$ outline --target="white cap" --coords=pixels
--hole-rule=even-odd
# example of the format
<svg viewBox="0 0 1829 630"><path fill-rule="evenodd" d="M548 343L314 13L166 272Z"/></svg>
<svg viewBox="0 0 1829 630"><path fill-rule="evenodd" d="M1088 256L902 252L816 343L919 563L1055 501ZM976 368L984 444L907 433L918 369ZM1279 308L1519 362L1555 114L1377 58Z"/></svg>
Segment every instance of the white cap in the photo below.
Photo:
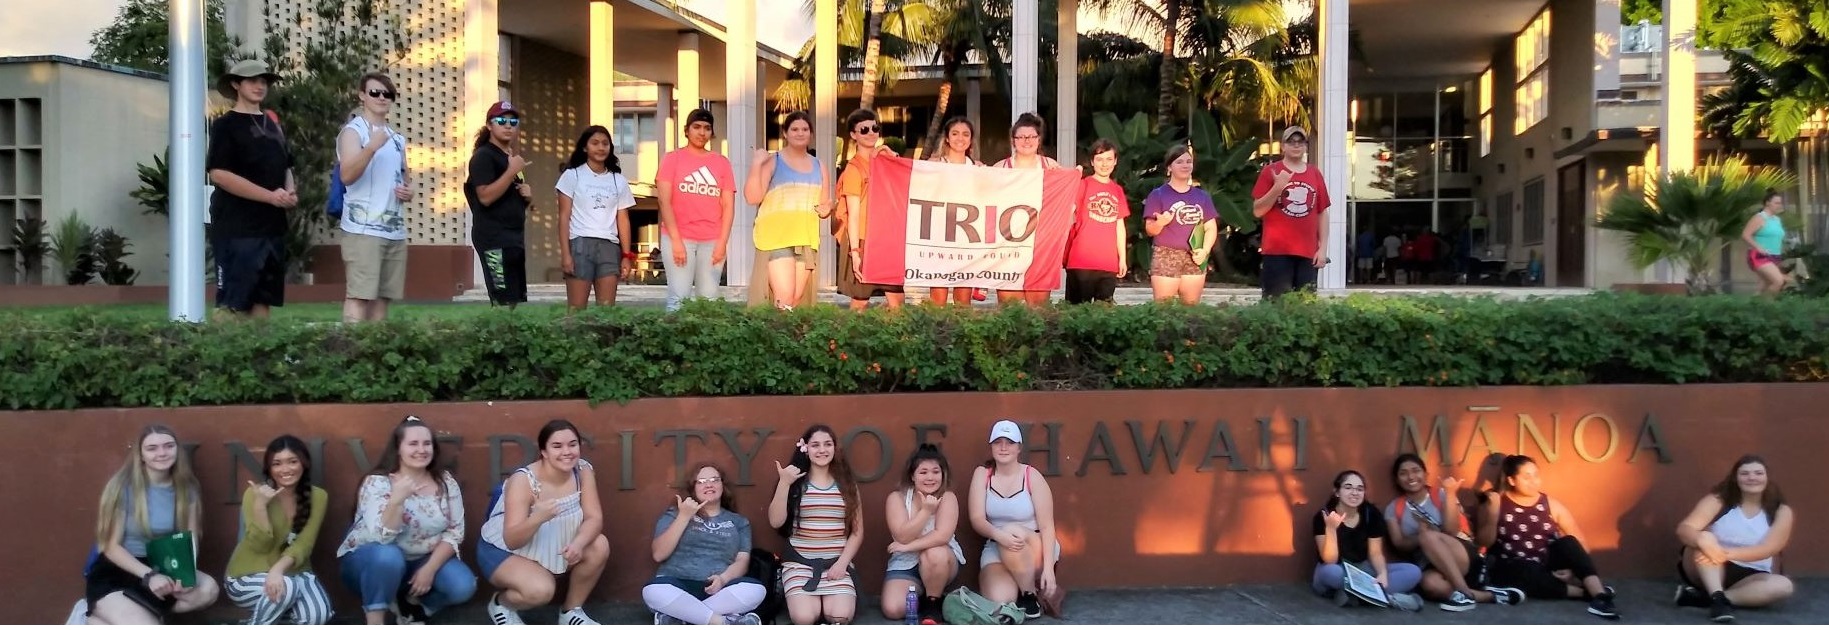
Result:
<svg viewBox="0 0 1829 630"><path fill-rule="evenodd" d="M1023 441L1021 430L1019 426L1012 420L1005 419L995 423L990 433L989 442L994 442L1001 438L1005 438L1019 444Z"/></svg>

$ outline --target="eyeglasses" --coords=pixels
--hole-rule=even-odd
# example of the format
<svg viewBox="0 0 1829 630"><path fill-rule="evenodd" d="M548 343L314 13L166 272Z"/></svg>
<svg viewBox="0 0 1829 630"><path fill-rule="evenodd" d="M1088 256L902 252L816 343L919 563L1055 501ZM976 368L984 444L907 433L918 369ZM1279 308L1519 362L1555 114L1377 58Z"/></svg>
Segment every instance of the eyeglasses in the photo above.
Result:
<svg viewBox="0 0 1829 630"><path fill-rule="evenodd" d="M855 129L855 133L866 135L879 133L880 129L880 126L875 124L866 124L860 126Z"/></svg>
<svg viewBox="0 0 1829 630"><path fill-rule="evenodd" d="M721 482L721 477L709 477L705 478L700 478L696 479L696 482L701 485L707 485Z"/></svg>
<svg viewBox="0 0 1829 630"><path fill-rule="evenodd" d="M520 119L516 117L511 117L500 116L490 119L491 123L496 125L512 127L518 127L520 123Z"/></svg>
<svg viewBox="0 0 1829 630"><path fill-rule="evenodd" d="M397 95L395 91L382 89L371 89L366 92L372 98L379 98L391 101L395 100Z"/></svg>

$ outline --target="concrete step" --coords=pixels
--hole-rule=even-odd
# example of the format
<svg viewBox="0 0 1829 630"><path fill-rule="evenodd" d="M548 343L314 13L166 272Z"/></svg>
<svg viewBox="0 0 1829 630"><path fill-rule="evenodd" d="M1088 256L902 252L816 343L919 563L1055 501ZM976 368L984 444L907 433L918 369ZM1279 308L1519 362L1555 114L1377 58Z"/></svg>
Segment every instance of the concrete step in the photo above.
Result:
<svg viewBox="0 0 1829 630"><path fill-rule="evenodd" d="M1341 294L1369 294L1402 296L1449 295L1466 297L1489 296L1504 299L1522 299L1530 297L1565 297L1591 294L1593 289L1577 288L1431 286L1382 286L1350 288ZM618 287L618 304L636 306L664 306L666 299L665 285L623 284ZM1207 288L1203 291L1201 301L1205 304L1246 304L1258 302L1261 292L1257 287L1224 286ZM560 304L565 302L565 288L563 284L542 283L528 285L529 303ZM1114 293L1114 303L1121 305L1145 304L1152 300L1151 288L1139 286L1123 286ZM724 301L747 302L748 288L741 286L723 286L718 289ZM487 292L480 288L475 288L453 299L456 303L488 303ZM820 302L836 305L848 305L850 299L837 293L834 288L823 288L819 295ZM909 292L910 303L921 303L927 298L924 291ZM995 306L996 300L994 293L987 301L977 302L977 306ZM1051 301L1065 300L1064 291L1051 292ZM879 297L871 301L880 304L885 300Z"/></svg>

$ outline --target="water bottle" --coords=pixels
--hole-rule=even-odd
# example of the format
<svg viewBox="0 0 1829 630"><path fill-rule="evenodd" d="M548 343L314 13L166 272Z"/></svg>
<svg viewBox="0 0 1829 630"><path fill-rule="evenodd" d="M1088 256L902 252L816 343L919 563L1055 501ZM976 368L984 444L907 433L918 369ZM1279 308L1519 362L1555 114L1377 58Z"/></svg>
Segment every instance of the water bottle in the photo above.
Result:
<svg viewBox="0 0 1829 630"><path fill-rule="evenodd" d="M916 587L911 585L908 589L906 599L906 607L904 619L905 624L914 625L920 625L920 617L918 609L920 602Z"/></svg>

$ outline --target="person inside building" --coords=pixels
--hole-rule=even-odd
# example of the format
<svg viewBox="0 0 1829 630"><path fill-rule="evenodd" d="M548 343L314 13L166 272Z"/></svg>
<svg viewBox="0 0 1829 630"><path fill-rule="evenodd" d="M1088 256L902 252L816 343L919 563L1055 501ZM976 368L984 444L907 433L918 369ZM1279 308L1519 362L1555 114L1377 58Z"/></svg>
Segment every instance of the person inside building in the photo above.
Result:
<svg viewBox="0 0 1829 630"><path fill-rule="evenodd" d="M922 443L910 456L899 488L886 498L885 514L892 541L888 546L889 558L881 595L881 610L887 619L904 619L907 612L907 596L910 591L917 593L917 614L924 623L941 623L941 599L965 562L963 551L955 536L960 514L958 496L950 491L950 469L944 455L936 444Z"/></svg>
<svg viewBox="0 0 1829 630"><path fill-rule="evenodd" d="M1605 619L1619 619L1613 589L1604 585L1591 558L1582 543L1580 527L1564 505L1543 492L1537 464L1529 456L1513 454L1501 461L1501 483L1498 491L1483 497L1483 513L1479 521L1477 542L1488 549L1488 574L1491 585L1521 589L1531 599L1586 599L1589 613Z"/></svg>
<svg viewBox="0 0 1829 630"><path fill-rule="evenodd" d="M746 183L745 199L758 206L753 237L756 249L760 282L752 282L750 304L771 302L775 308L786 310L813 303L812 295L818 291L813 283L820 241L820 220L829 217L832 212L830 176L822 161L811 153L812 121L805 111L787 113L782 125L784 140L781 150L773 153L760 149L756 151Z"/></svg>
<svg viewBox="0 0 1829 630"><path fill-rule="evenodd" d="M1462 481L1451 476L1442 479L1440 489L1427 485L1428 472L1421 457L1413 453L1398 455L1393 465L1392 478L1398 493L1384 510L1389 550L1398 558L1423 569L1419 589L1424 597L1440 603L1441 610L1453 612L1470 611L1479 603L1518 604L1524 600L1524 593L1514 588L1484 586L1482 552L1474 543L1469 521L1459 499Z"/></svg>
<svg viewBox="0 0 1829 630"><path fill-rule="evenodd" d="M473 217L472 244L482 263L484 282L492 305L513 308L527 301L525 223L532 206L532 189L521 176L528 163L519 145L522 113L508 100L494 103L487 111L485 126L477 133L463 192Z"/></svg>
<svg viewBox="0 0 1829 630"><path fill-rule="evenodd" d="M311 484L312 465L308 448L302 440L289 434L274 439L265 449L263 465L264 481L250 481L242 497L241 520L242 534L232 553L226 572L225 589L230 600L240 607L251 609L250 625L273 625L283 618L296 625L322 625L328 623L333 611L331 600L312 567L311 558L328 506L328 492Z"/></svg>
<svg viewBox="0 0 1829 630"><path fill-rule="evenodd" d="M1058 609L1061 593L1056 573L1061 551L1055 524L1055 498L1049 483L1036 469L1019 461L1023 440L1022 430L1016 422L1006 419L995 422L989 436L990 460L974 470L969 489L968 506L971 526L986 541L980 556L980 592L987 598L1000 603L1014 603L1028 619L1039 618L1044 612L1044 599L1050 608Z"/></svg>
<svg viewBox="0 0 1829 630"><path fill-rule="evenodd" d="M345 124L337 137L338 177L346 189L339 223L341 256L345 265L346 287L343 322L376 321L385 320L390 303L404 298L407 258L407 231L403 203L412 199L412 190L406 177L406 138L388 123L388 116L399 95L392 80L386 74L372 73L361 77L357 86L358 113Z"/></svg>
<svg viewBox="0 0 1829 630"><path fill-rule="evenodd" d="M479 534L477 561L481 576L498 589L486 608L495 625L524 625L519 612L552 602L559 576L568 576L566 594L558 621L559 625L600 625L583 611L583 604L601 577L610 553L607 539L601 534L604 521L593 466L582 458L581 434L571 422L557 418L546 423L537 434L538 460L513 472L505 479Z"/></svg>
<svg viewBox="0 0 1829 630"><path fill-rule="evenodd" d="M1359 600L1346 589L1347 564L1368 574L1383 588L1392 606L1411 611L1420 610L1422 603L1413 593L1421 578L1421 570L1415 564L1389 561L1386 556L1387 523L1378 509L1366 501L1367 485L1362 474L1352 469L1337 474L1332 483L1333 491L1322 510L1313 515L1311 530L1320 556L1310 585L1316 594L1332 598L1342 606L1352 605Z"/></svg>
<svg viewBox="0 0 1829 630"><path fill-rule="evenodd" d="M663 156L657 173L655 190L659 205L661 240L667 285L666 310L675 311L689 298L718 299L731 228L734 220L734 203L737 183L729 159L707 148L714 134L714 117L709 110L695 109L687 115L684 125L686 145Z"/></svg>
<svg viewBox="0 0 1829 630"><path fill-rule="evenodd" d="M364 478L358 494L354 518L337 553L343 585L360 599L368 625L384 624L390 610L401 625L422 623L441 610L466 602L475 594L476 577L457 556L465 535L463 496L431 428L420 418L410 415L395 426L375 468Z"/></svg>
<svg viewBox="0 0 1829 630"><path fill-rule="evenodd" d="M1309 136L1303 128L1291 125L1280 134L1282 159L1267 165L1261 171L1252 191L1254 215L1263 222L1261 294L1266 298L1273 298L1294 290L1312 289L1316 284L1318 273L1329 261L1326 250L1329 230L1324 214L1331 206L1331 197L1319 169L1308 162Z"/></svg>
<svg viewBox="0 0 1829 630"><path fill-rule="evenodd" d="M1169 149L1163 161L1168 180L1149 194L1144 204L1143 219L1146 234L1153 238L1150 270L1153 298L1158 301L1180 300L1185 305L1199 304L1206 280L1205 265L1218 241L1219 216L1211 196L1193 183L1194 155L1191 147L1180 143Z"/></svg>
<svg viewBox="0 0 1829 630"><path fill-rule="evenodd" d="M583 310L595 291L597 305L614 306L620 279L632 271L635 257L629 211L636 204L632 189L621 170L610 131L601 125L591 125L582 133L555 186L557 195L559 248L569 311Z"/></svg>
<svg viewBox="0 0 1829 630"><path fill-rule="evenodd" d="M286 213L298 204L297 185L293 172L294 159L277 115L261 108L271 86L281 79L260 60L246 60L235 63L218 81L217 91L235 105L211 123L205 165L208 179L215 188L210 204L211 244L217 267L216 306L223 312L239 316L268 317L272 307L283 307L288 263L286 240L289 225Z"/></svg>
<svg viewBox="0 0 1829 630"><path fill-rule="evenodd" d="M1737 460L1726 477L1698 502L1690 514L1676 528L1676 536L1683 546L1679 560L1679 575L1683 583L1678 587L1676 602L1681 606L1708 607L1710 620L1720 623L1734 622L1736 608L1761 608L1787 600L1795 591L1792 580L1777 573L1776 559L1786 548L1795 523L1795 513L1771 476L1764 460L1757 455L1746 455Z"/></svg>
<svg viewBox="0 0 1829 630"><path fill-rule="evenodd" d="M655 523L651 553L660 567L642 591L643 602L654 612L656 625L684 624L695 625L759 625L762 621L754 611L767 596L767 586L748 574L754 535L750 521L737 512L733 496L725 491L725 469L719 464L704 462L686 469L678 487L681 493Z"/></svg>
<svg viewBox="0 0 1829 630"><path fill-rule="evenodd" d="M89 625L155 625L167 622L169 615L206 609L218 599L220 588L214 579L198 570L191 585L183 584L179 576L163 574L150 557L149 547L161 539L185 532L200 546L203 498L189 458L171 429L156 424L143 429L122 466L114 473L102 491L97 512L96 553L85 571L85 600Z"/></svg>
<svg viewBox="0 0 1829 630"><path fill-rule="evenodd" d="M777 461L778 481L768 512L770 524L788 541L780 572L780 584L792 622L798 626L823 622L842 625L850 623L855 617L857 592L852 563L859 551L864 537L860 494L857 483L835 440L836 433L826 425L815 425L804 431L788 466L783 467Z"/></svg>

